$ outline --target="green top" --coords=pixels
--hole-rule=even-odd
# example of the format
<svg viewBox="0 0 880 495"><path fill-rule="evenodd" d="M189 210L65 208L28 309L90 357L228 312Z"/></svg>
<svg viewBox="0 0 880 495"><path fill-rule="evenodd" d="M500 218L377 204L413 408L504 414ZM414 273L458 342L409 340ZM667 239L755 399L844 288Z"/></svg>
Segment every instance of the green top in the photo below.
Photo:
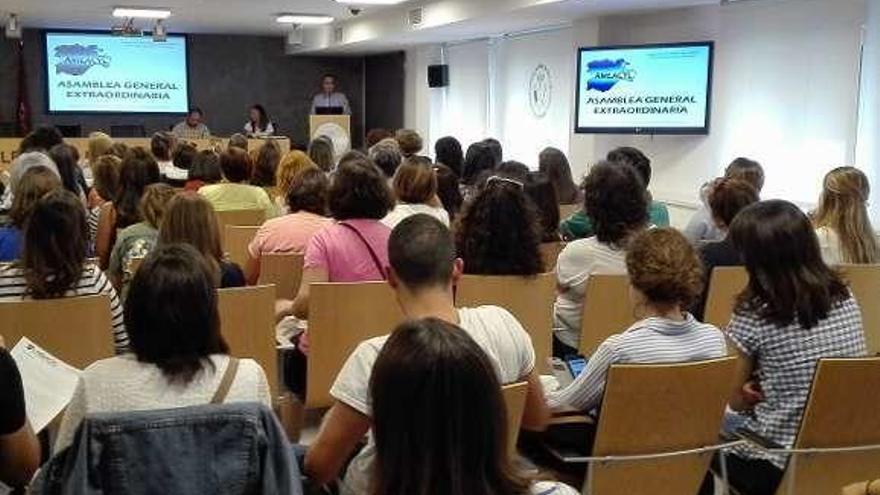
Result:
<svg viewBox="0 0 880 495"><path fill-rule="evenodd" d="M590 237L595 234L591 220L583 210L579 210L561 222L560 227L560 231L564 239L568 241ZM668 210L665 204L658 202L652 202L649 206L649 222L653 225L659 227L668 227L670 223Z"/></svg>

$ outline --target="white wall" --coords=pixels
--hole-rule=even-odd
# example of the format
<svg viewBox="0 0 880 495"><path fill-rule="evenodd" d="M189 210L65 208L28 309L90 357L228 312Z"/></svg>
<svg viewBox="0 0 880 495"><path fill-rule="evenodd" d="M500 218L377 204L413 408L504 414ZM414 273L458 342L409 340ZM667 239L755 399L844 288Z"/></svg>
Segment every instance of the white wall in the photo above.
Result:
<svg viewBox="0 0 880 495"><path fill-rule="evenodd" d="M875 226L880 222L880 154L880 2L874 1L868 2L864 44L859 119L858 137L856 151L856 164L867 173L873 185L869 206Z"/></svg>
<svg viewBox="0 0 880 495"><path fill-rule="evenodd" d="M636 145L652 157L656 166L652 189L657 199L696 204L699 185L720 173L730 160L743 154L761 161L768 174L763 197L783 197L808 206L816 201L825 171L836 166L854 163L860 44L860 29L865 9L864 0L771 0L675 10L651 14L611 17L600 20L600 44L622 44L710 39L716 41L711 135L704 137L639 136L604 136L595 138L595 153L603 153L619 145Z"/></svg>

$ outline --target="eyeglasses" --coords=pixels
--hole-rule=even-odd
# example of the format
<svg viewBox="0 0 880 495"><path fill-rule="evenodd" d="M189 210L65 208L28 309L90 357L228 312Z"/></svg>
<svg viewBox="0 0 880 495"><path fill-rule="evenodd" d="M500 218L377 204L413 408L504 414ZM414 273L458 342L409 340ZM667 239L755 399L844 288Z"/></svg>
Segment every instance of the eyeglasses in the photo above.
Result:
<svg viewBox="0 0 880 495"><path fill-rule="evenodd" d="M509 178L496 175L493 175L486 180L486 187L493 183L507 183L512 184L517 186L521 189L524 189L524 185L522 182Z"/></svg>

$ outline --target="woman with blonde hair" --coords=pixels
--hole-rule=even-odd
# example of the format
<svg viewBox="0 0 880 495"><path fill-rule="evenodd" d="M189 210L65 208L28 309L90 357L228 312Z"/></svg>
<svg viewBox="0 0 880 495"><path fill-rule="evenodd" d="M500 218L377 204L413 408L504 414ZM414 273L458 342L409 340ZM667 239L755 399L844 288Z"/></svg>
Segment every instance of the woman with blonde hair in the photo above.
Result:
<svg viewBox="0 0 880 495"><path fill-rule="evenodd" d="M866 264L877 263L880 259L880 252L868 214L867 203L870 193L870 186L867 178L863 172L853 167L839 167L829 172L825 177L818 207L812 214L812 219L819 241L823 259L829 266L843 263Z"/></svg>
<svg viewBox="0 0 880 495"><path fill-rule="evenodd" d="M165 245L177 243L190 244L203 255L215 274L215 281L221 288L245 286L245 280L241 268L236 264L226 260L221 245L218 223L214 209L209 201L197 193L184 192L177 195L168 203L159 232L158 245Z"/></svg>
<svg viewBox="0 0 880 495"><path fill-rule="evenodd" d="M275 198L276 206L288 213L286 201L293 184L295 177L305 170L318 167L306 153L298 150L291 150L281 158L275 173L275 181L278 194Z"/></svg>

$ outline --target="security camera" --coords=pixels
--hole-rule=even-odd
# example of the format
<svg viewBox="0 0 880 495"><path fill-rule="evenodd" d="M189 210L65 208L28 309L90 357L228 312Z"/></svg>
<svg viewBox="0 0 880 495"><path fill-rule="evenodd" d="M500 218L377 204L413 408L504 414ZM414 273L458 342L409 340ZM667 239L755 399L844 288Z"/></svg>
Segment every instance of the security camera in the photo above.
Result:
<svg viewBox="0 0 880 495"><path fill-rule="evenodd" d="M355 7L351 7L350 6L349 11L352 16L357 16L361 14L362 10L363 9Z"/></svg>

